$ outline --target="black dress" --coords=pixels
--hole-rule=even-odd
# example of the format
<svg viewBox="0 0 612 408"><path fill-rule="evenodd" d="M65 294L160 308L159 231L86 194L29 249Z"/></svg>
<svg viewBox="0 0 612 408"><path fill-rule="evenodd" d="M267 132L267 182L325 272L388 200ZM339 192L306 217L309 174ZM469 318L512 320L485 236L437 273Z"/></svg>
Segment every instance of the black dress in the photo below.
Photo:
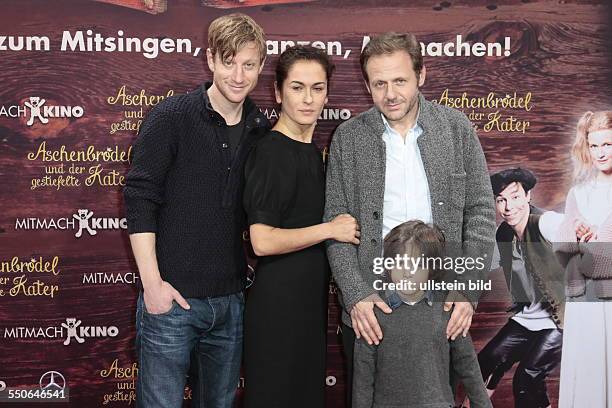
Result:
<svg viewBox="0 0 612 408"><path fill-rule="evenodd" d="M249 290L246 303L244 339L245 349L245 408L325 407L325 371L327 304L329 269L323 243L292 253L259 258L253 286ZM314 144L296 141L276 131L270 131L258 144L250 155L245 168L246 180L244 202L250 224L259 223L286 229L307 227L321 223L324 209L324 177L322 157Z"/></svg>

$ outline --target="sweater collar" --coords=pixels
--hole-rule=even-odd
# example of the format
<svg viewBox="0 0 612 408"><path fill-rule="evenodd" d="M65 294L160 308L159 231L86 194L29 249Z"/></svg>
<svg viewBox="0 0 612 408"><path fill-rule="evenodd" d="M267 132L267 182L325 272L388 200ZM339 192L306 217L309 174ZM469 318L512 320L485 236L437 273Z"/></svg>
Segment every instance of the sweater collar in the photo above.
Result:
<svg viewBox="0 0 612 408"><path fill-rule="evenodd" d="M405 303L397 292L398 291L386 289L385 293L385 297L388 305L393 309L397 308ZM425 300L428 305L432 306L434 301L433 296L433 292L428 289L424 293L424 297L415 304L417 304Z"/></svg>
<svg viewBox="0 0 612 408"><path fill-rule="evenodd" d="M426 100L420 91L418 94L419 106L417 121L415 126L420 126L424 130L428 130L436 120L433 110L432 103ZM383 120L382 114L376 107L372 107L367 111L363 113L363 119L366 124L374 130L376 135L382 136L385 130L385 124Z"/></svg>
<svg viewBox="0 0 612 408"><path fill-rule="evenodd" d="M225 122L224 118L212 107L207 91L212 85L212 81L206 81L194 92L201 103L201 110L205 117L207 117L211 120ZM265 126L267 122L264 115L259 110L255 104L249 96L247 96L243 104L243 112L242 116L243 120L246 119L246 122L253 122L254 127Z"/></svg>

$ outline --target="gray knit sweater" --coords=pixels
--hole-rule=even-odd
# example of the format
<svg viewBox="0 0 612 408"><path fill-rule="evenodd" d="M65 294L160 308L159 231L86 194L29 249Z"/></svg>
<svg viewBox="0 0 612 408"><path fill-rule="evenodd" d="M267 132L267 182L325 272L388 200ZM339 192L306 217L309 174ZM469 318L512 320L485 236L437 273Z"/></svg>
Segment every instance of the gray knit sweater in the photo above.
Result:
<svg viewBox="0 0 612 408"><path fill-rule="evenodd" d="M462 382L470 400L472 408L493 408L484 386L475 351L470 337L459 337L453 341L447 340L445 332L450 313L443 310L444 293L434 293L431 304L426 298L412 306L403 304L396 308L388 315L376 310L377 318L382 329L384 338L378 346L369 345L362 339L356 340L354 355L353 408L454 408L454 393L451 387L451 369L455 378Z"/></svg>
<svg viewBox="0 0 612 408"><path fill-rule="evenodd" d="M567 284L566 295L570 297L579 297L585 294L587 278L593 281L594 295L600 299L612 299L612 213L602 222L597 231L597 239L589 242L577 242L574 222L575 218L585 218L578 206L574 187L570 191L566 200L565 217L558 231L558 242L553 243L553 248L562 266L566 267Z"/></svg>

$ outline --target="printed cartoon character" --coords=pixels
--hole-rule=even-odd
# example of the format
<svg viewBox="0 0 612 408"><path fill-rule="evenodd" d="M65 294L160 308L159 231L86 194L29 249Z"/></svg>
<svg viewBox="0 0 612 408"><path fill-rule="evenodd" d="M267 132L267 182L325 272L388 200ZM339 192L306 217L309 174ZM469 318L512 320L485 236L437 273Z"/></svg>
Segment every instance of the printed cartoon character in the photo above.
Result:
<svg viewBox="0 0 612 408"><path fill-rule="evenodd" d="M42 105L47 101L38 97L29 97L30 101L24 103L30 110L30 117L27 123L27 126L31 126L34 122L34 119L37 118L44 124L48 123L48 119L42 116L41 109Z"/></svg>
<svg viewBox="0 0 612 408"><path fill-rule="evenodd" d="M68 345L70 344L71 338L75 338L78 343L83 343L84 339L80 337L77 333L77 329L81 322L79 319L77 322L76 318L67 318L66 323L62 323L61 326L67 330L67 337L63 344Z"/></svg>
<svg viewBox="0 0 612 408"><path fill-rule="evenodd" d="M79 229L75 235L75 237L80 238L82 235L83 229L86 229L89 234L93 236L97 234L97 231L93 230L89 225L89 219L93 216L93 212L86 209L79 209L77 214L73 214L73 218L77 219L79 222Z"/></svg>

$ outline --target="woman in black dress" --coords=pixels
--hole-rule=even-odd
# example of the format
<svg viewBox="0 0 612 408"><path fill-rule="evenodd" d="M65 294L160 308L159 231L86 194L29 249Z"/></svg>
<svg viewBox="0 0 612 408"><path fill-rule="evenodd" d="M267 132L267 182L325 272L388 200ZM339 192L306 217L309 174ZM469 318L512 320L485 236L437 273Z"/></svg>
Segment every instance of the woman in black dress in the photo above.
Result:
<svg viewBox="0 0 612 408"><path fill-rule="evenodd" d="M245 313L245 408L316 408L325 406L325 369L327 306L329 275L324 241L330 239L357 244L359 235L357 223L352 216L344 214L327 223L322 223L324 204L324 177L322 157L312 140L316 122L327 100L328 82L333 68L325 52L312 47L297 46L286 50L280 57L276 70L275 94L277 102L281 104L280 117L271 131L261 139L249 157L245 168L246 182L244 202L249 221L251 242L255 252L259 257L255 281L248 294Z"/></svg>

